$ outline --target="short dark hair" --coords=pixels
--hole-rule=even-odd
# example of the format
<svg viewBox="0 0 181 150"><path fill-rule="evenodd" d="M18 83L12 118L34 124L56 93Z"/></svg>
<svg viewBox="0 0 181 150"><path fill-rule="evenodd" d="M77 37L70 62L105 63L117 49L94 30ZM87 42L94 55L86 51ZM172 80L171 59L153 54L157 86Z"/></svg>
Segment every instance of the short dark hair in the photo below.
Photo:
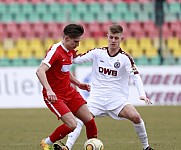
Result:
<svg viewBox="0 0 181 150"><path fill-rule="evenodd" d="M123 31L123 27L118 24L113 24L109 27L109 31L114 34L117 33L122 33Z"/></svg>
<svg viewBox="0 0 181 150"><path fill-rule="evenodd" d="M82 25L76 24L69 24L67 25L66 25L63 31L64 35L66 35L70 37L71 38L76 38L81 36L82 34L83 36L84 30L84 29Z"/></svg>

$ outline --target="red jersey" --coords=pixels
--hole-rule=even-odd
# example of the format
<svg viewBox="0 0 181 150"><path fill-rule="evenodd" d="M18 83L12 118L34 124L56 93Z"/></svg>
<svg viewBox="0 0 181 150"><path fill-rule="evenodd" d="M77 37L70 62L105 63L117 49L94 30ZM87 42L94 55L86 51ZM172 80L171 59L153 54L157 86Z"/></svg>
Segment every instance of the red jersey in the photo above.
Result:
<svg viewBox="0 0 181 150"><path fill-rule="evenodd" d="M48 82L52 89L55 94L56 94L57 98L61 99L66 101L72 98L72 96L71 94L76 90L71 86L70 79L70 70L72 63L74 50L67 50L60 41L59 43L53 45L48 51L43 61L42 62L46 64L50 67L46 74ZM43 89L43 93L44 97L46 95L46 91L44 87Z"/></svg>

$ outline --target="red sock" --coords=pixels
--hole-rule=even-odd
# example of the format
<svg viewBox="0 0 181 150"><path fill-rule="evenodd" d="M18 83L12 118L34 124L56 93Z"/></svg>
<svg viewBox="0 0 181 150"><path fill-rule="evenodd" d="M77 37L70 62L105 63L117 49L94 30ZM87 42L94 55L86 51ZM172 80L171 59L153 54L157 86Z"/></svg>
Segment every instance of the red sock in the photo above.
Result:
<svg viewBox="0 0 181 150"><path fill-rule="evenodd" d="M63 138L68 134L73 131L72 129L67 126L67 125L64 124L62 125L55 129L55 130L50 136L50 140L54 143L58 140L62 139Z"/></svg>
<svg viewBox="0 0 181 150"><path fill-rule="evenodd" d="M87 136L88 139L93 138L97 138L97 135L98 133L96 125L94 119L91 119L91 120L86 123L85 122Z"/></svg>

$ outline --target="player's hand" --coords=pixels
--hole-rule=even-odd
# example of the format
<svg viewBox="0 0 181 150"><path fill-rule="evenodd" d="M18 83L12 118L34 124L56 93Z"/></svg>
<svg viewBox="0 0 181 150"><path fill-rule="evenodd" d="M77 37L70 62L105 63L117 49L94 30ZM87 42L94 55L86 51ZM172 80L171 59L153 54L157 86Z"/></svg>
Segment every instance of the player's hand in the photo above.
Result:
<svg viewBox="0 0 181 150"><path fill-rule="evenodd" d="M89 84L81 83L81 85L80 83L78 87L83 90L87 90L89 93L91 89L91 86Z"/></svg>
<svg viewBox="0 0 181 150"><path fill-rule="evenodd" d="M48 101L51 101L49 102L53 103L58 100L57 99L57 98L54 92L50 89L47 90Z"/></svg>
<svg viewBox="0 0 181 150"><path fill-rule="evenodd" d="M142 100L146 102L144 103L151 104L153 103L149 100L151 99L148 99L148 98L144 96L140 96L140 100Z"/></svg>
<svg viewBox="0 0 181 150"><path fill-rule="evenodd" d="M75 58L79 56L80 55L82 54L80 52L78 55L78 50L75 50L73 54L73 58Z"/></svg>

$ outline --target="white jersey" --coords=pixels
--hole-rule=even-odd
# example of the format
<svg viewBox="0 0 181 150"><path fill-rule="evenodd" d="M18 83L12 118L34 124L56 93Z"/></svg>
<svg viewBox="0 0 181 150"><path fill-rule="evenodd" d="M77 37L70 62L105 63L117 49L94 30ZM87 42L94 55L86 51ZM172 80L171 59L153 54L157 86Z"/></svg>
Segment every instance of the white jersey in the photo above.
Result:
<svg viewBox="0 0 181 150"><path fill-rule="evenodd" d="M126 101L128 100L129 92L129 79L131 76L138 90L140 96L145 96L145 92L144 91L142 82L138 71L137 70L133 60L129 55L120 49L118 53L113 56L110 56L107 47L103 47L105 48L96 48L91 50L86 53L75 58L73 62L77 64L80 64L86 62L92 62L91 87L90 95L89 99L93 100L97 99L97 100L101 101L100 104L108 105L113 104L113 105L118 103L115 101Z"/></svg>

